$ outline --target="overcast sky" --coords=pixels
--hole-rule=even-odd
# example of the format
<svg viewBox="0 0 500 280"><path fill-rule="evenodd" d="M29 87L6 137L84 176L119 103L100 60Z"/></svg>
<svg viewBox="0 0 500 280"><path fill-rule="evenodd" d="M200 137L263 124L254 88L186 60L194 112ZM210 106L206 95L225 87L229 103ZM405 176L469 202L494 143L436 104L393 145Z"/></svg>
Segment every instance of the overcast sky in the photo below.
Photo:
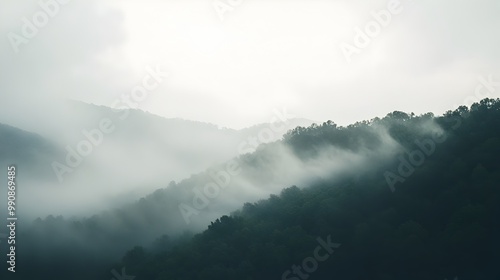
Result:
<svg viewBox="0 0 500 280"><path fill-rule="evenodd" d="M478 77L493 74L500 80L499 53L500 2L496 0L456 0L436 1L402 0L398 6L390 0L362 1L327 1L245 0L123 1L71 0L53 13L31 39L23 35L24 17L33 23L33 17L43 21L42 8L38 1L16 0L0 0L0 100L0 123L17 124L16 118L50 110L54 98L67 98L109 106L123 94L128 95L148 74L146 67L157 68L169 73L168 77L139 104L139 108L165 117L204 121L227 127L238 128L269 121L274 109L286 107L294 116L320 121L332 120L342 125L383 115L395 110L419 113L431 111L439 114L463 102L466 97L472 95L479 82ZM389 9L388 5L393 7L390 21L372 34L371 41L351 55L349 62L341 47L347 44L355 46L356 27L363 29L375 19L371 13ZM491 97L499 97L498 92L492 92Z"/></svg>

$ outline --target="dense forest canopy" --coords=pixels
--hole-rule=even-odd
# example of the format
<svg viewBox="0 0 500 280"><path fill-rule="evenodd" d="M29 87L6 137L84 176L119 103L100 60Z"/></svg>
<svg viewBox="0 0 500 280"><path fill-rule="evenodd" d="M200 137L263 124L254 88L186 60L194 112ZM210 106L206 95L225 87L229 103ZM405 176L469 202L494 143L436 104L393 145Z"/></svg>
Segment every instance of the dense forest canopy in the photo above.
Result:
<svg viewBox="0 0 500 280"><path fill-rule="evenodd" d="M178 183L174 182L131 205L84 219L53 217L38 219L24 237L26 247L35 248L26 264L36 269L27 274L43 279L45 275L84 279L95 278L110 279L114 275L110 271L126 273L140 279L350 279L454 279L499 279L500 272L496 266L500 261L500 160L500 99L485 99L469 108L464 106L437 117L432 114L417 115L396 111L385 116L343 127L331 121L291 130L278 142L263 145L254 153L240 156L237 160L245 175L263 170L259 183L267 180L265 168L272 163L278 146L284 146L303 162L312 162L320 157L349 155L349 168L333 174L311 170L309 184L284 186L282 191L258 202L246 203L238 210L213 220L203 232L196 234L171 227L183 219L178 211L179 197L189 197L188 187L203 181L197 180L202 174ZM35 262L36 251L48 255L44 262ZM48 267L58 264L58 271L48 273ZM121 254L121 261L110 264ZM358 156L367 164L359 164ZM91 241L95 248L85 245Z"/></svg>
<svg viewBox="0 0 500 280"><path fill-rule="evenodd" d="M190 241L156 254L138 246L127 253L120 265L127 268L128 273L142 279L388 279L445 279L460 275L460 279L498 279L500 275L497 266L500 260L500 243L498 239L500 232L500 160L500 100L485 99L470 108L462 107L436 118L429 114L417 117L400 112L395 112L382 119L359 123L343 128L329 122L305 128L299 127L289 132L284 139L300 152L332 143L348 149L358 149L362 146L375 145L380 141L370 128L376 125L388 124L389 132L409 153L420 150L417 127L433 119L447 133L445 138L441 137L434 150L404 183L398 184L395 192L391 192L383 175L387 166L391 171L391 163L336 183L322 182L305 189L294 186L283 190L280 195L255 203L246 203L240 211L216 220L202 233L197 235ZM328 237L341 244L325 261L308 262L318 244L317 239Z"/></svg>

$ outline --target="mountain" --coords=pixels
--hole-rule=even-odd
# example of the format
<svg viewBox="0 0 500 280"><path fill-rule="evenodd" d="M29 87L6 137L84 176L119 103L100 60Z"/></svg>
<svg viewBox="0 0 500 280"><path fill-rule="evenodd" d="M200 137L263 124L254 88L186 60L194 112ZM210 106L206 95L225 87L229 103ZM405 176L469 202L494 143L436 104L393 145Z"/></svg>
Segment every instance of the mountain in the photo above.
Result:
<svg viewBox="0 0 500 280"><path fill-rule="evenodd" d="M57 109L45 119L33 120L33 125L25 125L41 135L2 126L0 133L0 144L4 165L14 162L27 171L19 179L26 191L24 195L26 205L23 211L27 218L37 218L33 214L45 216L49 214L88 215L104 209L121 206L149 193L173 181L178 181L205 170L212 166L223 163L241 153L253 151L260 144L279 140L289 130L294 128L299 124L311 124L308 120L277 118L276 125L262 124L246 129L239 130L220 128L213 124L177 119L168 119L135 109L117 110L107 107L73 101L69 101ZM53 201L56 194L60 199ZM280 129L269 129L274 126ZM38 201L46 202L41 205ZM96 196L96 190L100 195Z"/></svg>
<svg viewBox="0 0 500 280"><path fill-rule="evenodd" d="M382 117L341 128L331 121L290 130L281 141L262 145L253 153L243 155L179 182L174 182L128 205L83 219L52 217L37 220L23 238L26 245L31 251L28 263L38 272L37 276L88 278L102 269L102 278L111 278L110 270L121 271L126 268L127 273L141 279L304 279L306 273L317 279L329 279L333 275L339 279L442 279L460 275L467 279L497 279L500 243L494 238L499 235L500 194L499 190L500 166L496 158L500 152L500 100L485 99L469 108L462 107L438 117L428 114L418 116L397 111ZM103 268L123 250L134 245L141 245L125 254L120 264ZM56 263L66 268L52 274L43 271ZM85 265L87 274L80 271L76 263ZM205 227L205 231L193 237L189 232L196 232ZM41 263L35 254L42 254L47 259ZM324 249L321 254L315 253L319 245ZM292 268L297 262L302 270Z"/></svg>
<svg viewBox="0 0 500 280"><path fill-rule="evenodd" d="M452 279L457 275L462 279L499 279L500 243L498 239L500 232L500 161L500 100L485 99L470 108L462 107L436 118L429 115L416 117L397 111L382 120L341 128L326 124L297 129L288 134L285 140L301 151L312 151L328 143L354 150L370 145L377 149L377 138L365 137L370 127L384 122L391 137L405 148L392 159L386 162L381 161L368 170L348 174L342 178L319 181L303 189L294 186L257 203L248 203L230 216L225 215L211 223L205 231L190 240L164 246L158 253L159 242L154 250L137 247L128 252L116 267L125 267L127 274L142 279L393 279ZM433 119L444 131L437 133L421 133L429 119Z"/></svg>
<svg viewBox="0 0 500 280"><path fill-rule="evenodd" d="M53 139L60 142L64 139L63 145L76 146L80 141L88 139L82 131L90 132L98 130L100 122L108 119L113 129L110 133L103 132L103 139L96 149L89 157L93 162L96 169L110 169L114 166L121 166L115 173L122 173L124 169L142 173L148 173L152 184L158 184L185 178L194 173L200 172L215 164L224 162L263 143L279 140L289 130L299 125L310 125L312 121L282 117L277 119L279 129L269 129L270 124L260 124L250 128L239 130L218 127L212 124L188 120L163 118L137 109L117 110L108 107L76 102L68 102L68 108L72 113L72 120L66 122L58 135L60 139ZM144 185L144 176L138 180L133 180ZM254 144L249 142L252 137L256 139Z"/></svg>
<svg viewBox="0 0 500 280"><path fill-rule="evenodd" d="M18 165L23 174L31 174L40 178L48 179L48 174L50 174L50 160L63 152L53 143L37 134L29 132L7 125L0 123L0 165L3 171L9 165Z"/></svg>

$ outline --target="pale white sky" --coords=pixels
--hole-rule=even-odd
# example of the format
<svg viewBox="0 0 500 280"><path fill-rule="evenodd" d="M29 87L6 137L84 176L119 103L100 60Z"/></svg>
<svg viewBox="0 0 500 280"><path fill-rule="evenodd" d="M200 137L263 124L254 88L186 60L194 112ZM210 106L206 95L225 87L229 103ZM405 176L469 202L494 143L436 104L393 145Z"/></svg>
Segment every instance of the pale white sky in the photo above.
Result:
<svg viewBox="0 0 500 280"><path fill-rule="evenodd" d="M352 55L350 64L339 47L342 42L354 45L355 27L363 29L374 19L371 13L386 9L390 1L332 0L326 1L245 0L225 13L223 22L214 8L212 0L162 1L92 1L74 0L63 6L48 21L27 43L18 45L20 51L15 54L9 35L12 31L22 37L23 17L30 19L42 9L37 1L0 0L0 34L5 37L0 43L0 122L9 123L16 115L16 111L49 109L51 97L62 97L109 106L122 94L129 94L134 86L139 85L146 74L145 67L158 65L170 74L138 107L162 116L210 122L226 127L241 128L269 120L275 108L285 107L295 116L320 121L332 120L342 125L383 115L395 110L422 113L431 111L439 114L463 102L466 97L474 93L479 75L499 74L499 54L500 2L492 0L460 1L400 1L400 12L392 15L389 23L358 53ZM221 0L222 4L236 1ZM500 97L494 91L491 97Z"/></svg>

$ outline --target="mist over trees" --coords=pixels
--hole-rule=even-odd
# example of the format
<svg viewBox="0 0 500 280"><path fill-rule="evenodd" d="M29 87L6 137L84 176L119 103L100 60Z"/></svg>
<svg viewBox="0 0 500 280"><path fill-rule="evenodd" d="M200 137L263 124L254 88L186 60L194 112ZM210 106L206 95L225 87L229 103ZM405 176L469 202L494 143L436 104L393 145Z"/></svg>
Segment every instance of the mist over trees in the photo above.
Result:
<svg viewBox="0 0 500 280"><path fill-rule="evenodd" d="M174 182L132 203L85 218L54 216L37 219L33 224L24 226L20 236L24 267L19 277L90 279L111 279L111 269L126 268L127 274L143 279L304 279L290 268L295 264L301 265L303 260L313 255L319 238L341 244L325 261L320 262L314 272L301 271L314 279L445 279L460 275L460 279L496 279L500 275L496 266L500 259L500 243L494 238L500 235L500 195L499 191L500 171L500 100L485 99L469 108L463 106L438 117L428 114L418 116L397 111L386 116L342 127L331 121L290 130L281 141L261 145L254 153L242 155L233 160L240 170L205 207L198 209L192 202L198 189L200 193L227 164L222 164L178 182ZM178 207L183 203L198 211L187 220Z"/></svg>
<svg viewBox="0 0 500 280"><path fill-rule="evenodd" d="M406 149L402 152L407 156L422 148L416 143L421 125L432 119L442 128L447 137L405 181L392 193L383 175L388 170L396 170L401 161L393 160L364 172L350 175L335 181L325 180L304 189L294 186L257 203L246 203L241 210L216 220L202 233L195 236L192 240L169 249L161 254L137 247L128 252L118 266L128 267L128 274L147 279L309 279L392 279L445 279L460 275L460 279L497 279L500 275L497 266L499 262L500 204L500 163L497 158L500 153L500 100L485 99L469 108L462 107L436 118L429 115L417 117L396 111L383 119L367 123L359 123L347 128L338 128L331 123L292 130L284 141L293 142L299 150L314 150L319 145L335 143L349 149L359 149L358 144L373 123L386 123L391 136ZM327 260L308 270L305 261L295 273L286 273L293 264L299 264L313 253L318 237L332 236L333 241L341 244Z"/></svg>
<svg viewBox="0 0 500 280"><path fill-rule="evenodd" d="M252 151L261 143L276 141L288 130L300 125L309 125L311 121L289 117L286 113L280 112L270 120L279 119L279 124L268 138L259 137L256 142L250 143L249 138L255 138L262 129L269 129L270 124L264 123L240 130L219 127L213 124L179 119L168 119L136 109L116 110L108 107L72 101L54 104L46 117L34 118L28 115L23 121L22 130L8 125L0 125L0 163L4 166L14 163L18 164L23 175L18 178L23 187L20 191L25 205L20 210L24 218L32 220L40 216L54 215L77 216L90 216L103 210L120 207L169 184L170 181L179 181L217 164L223 163L241 153ZM102 122L111 129L106 132L100 130ZM55 112L64 115L62 120ZM52 203L37 203L42 200ZM5 202L0 201L0 207Z"/></svg>

